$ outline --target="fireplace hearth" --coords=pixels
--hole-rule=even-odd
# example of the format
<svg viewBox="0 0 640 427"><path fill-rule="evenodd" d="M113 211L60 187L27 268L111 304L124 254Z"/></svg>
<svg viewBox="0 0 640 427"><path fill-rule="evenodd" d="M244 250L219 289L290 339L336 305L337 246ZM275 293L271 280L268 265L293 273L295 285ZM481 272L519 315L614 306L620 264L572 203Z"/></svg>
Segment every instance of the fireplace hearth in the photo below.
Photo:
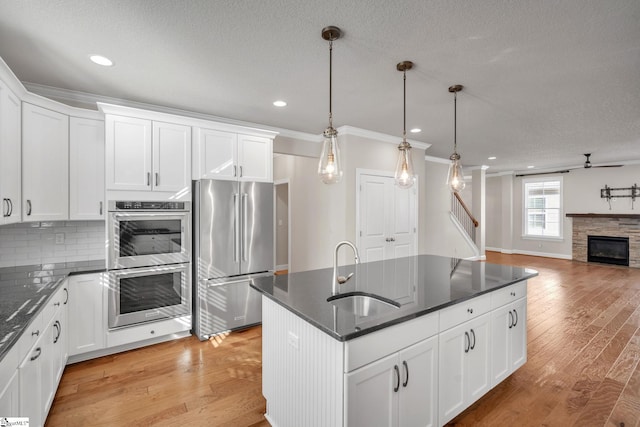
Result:
<svg viewBox="0 0 640 427"><path fill-rule="evenodd" d="M597 236L588 235L588 247L587 260L590 262L595 262L619 265L629 266L629 237Z"/></svg>

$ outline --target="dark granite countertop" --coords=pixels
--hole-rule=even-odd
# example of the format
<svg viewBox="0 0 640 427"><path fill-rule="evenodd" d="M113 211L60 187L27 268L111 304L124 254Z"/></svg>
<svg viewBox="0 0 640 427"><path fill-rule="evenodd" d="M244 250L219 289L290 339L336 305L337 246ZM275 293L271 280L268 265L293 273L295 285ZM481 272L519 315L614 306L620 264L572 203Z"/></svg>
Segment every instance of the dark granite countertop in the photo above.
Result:
<svg viewBox="0 0 640 427"><path fill-rule="evenodd" d="M370 316L359 316L348 310L337 308L327 300L332 294L332 268L253 279L251 286L269 298L338 340L345 341L430 313L480 295L537 276L537 272L531 269L473 261L460 261L452 275L451 270L453 260L447 257L422 255L418 256L339 267L339 275L347 276L351 271L356 274L338 289L341 294L358 291L378 295L400 303L400 308L395 308Z"/></svg>
<svg viewBox="0 0 640 427"><path fill-rule="evenodd" d="M105 260L94 260L62 263L42 264L0 268L0 363L5 355L20 337L57 289L63 279L70 275L79 274L85 274L105 271Z"/></svg>

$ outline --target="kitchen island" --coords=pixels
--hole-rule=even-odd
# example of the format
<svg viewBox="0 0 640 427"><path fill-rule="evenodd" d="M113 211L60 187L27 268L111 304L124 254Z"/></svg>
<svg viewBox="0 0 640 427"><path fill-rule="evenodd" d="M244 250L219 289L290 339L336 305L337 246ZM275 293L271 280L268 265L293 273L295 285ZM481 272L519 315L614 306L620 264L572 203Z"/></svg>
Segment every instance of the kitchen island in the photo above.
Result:
<svg viewBox="0 0 640 427"><path fill-rule="evenodd" d="M339 294L372 294L391 301L394 305L368 300L352 305L327 301L332 295L332 268L253 280L251 286L263 294L263 394L267 401L266 417L274 427L301 426L442 425L449 421L526 362L526 280L537 275L535 271L524 268L458 260L445 257L422 255L340 267L340 275L355 274L344 284L339 286Z"/></svg>

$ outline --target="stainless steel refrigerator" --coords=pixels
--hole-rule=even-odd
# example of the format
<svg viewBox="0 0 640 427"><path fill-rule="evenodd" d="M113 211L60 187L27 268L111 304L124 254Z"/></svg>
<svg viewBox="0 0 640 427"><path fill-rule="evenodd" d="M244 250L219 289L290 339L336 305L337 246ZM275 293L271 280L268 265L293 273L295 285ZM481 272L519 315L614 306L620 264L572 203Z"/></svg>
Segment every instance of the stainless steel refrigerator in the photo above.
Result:
<svg viewBox="0 0 640 427"><path fill-rule="evenodd" d="M273 183L223 181L219 180L201 180L194 183L193 227L194 231L194 330L199 339L204 340L217 333L246 327L261 322L261 298L258 292L250 288L249 282L252 277L273 274L274 267L273 204Z"/></svg>

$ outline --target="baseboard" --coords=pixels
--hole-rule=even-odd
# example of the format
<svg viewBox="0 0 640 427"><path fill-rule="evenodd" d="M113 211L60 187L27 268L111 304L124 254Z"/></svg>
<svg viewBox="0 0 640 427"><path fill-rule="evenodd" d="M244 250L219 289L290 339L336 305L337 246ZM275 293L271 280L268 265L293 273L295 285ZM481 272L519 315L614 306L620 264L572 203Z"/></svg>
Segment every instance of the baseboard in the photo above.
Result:
<svg viewBox="0 0 640 427"><path fill-rule="evenodd" d="M288 264L284 264L282 265L276 265L275 267L275 271L288 270L289 266Z"/></svg>
<svg viewBox="0 0 640 427"><path fill-rule="evenodd" d="M541 257L561 259L570 260L572 259L572 256L570 255L551 253L540 252L528 251L517 250L513 250L513 254L517 254L535 256Z"/></svg>
<svg viewBox="0 0 640 427"><path fill-rule="evenodd" d="M504 254L512 254L514 253L513 250L508 250L500 248L492 247L486 247L485 250L489 251L498 252Z"/></svg>

